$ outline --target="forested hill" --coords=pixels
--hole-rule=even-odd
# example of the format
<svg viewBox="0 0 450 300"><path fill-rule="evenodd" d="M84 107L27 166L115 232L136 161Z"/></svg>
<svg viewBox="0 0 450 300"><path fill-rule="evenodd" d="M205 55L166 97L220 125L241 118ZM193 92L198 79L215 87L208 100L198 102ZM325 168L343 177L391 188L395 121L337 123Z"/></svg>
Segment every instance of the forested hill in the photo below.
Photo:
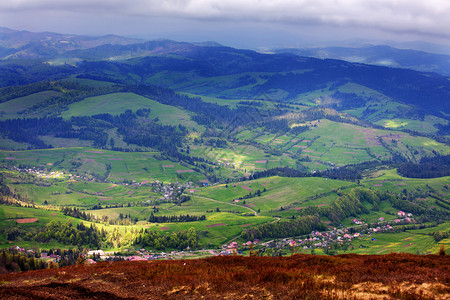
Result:
<svg viewBox="0 0 450 300"><path fill-rule="evenodd" d="M450 81L445 77L437 74L354 63L339 60L307 58L289 54L264 54L253 51L236 49L219 45L205 46L164 40L127 45L102 45L87 49L78 49L50 55L46 59L22 60L3 60L0 66L0 87L18 85L45 80L55 80L73 76L130 85L150 83L171 88L180 91L229 99L269 99L277 101L296 101L301 95L314 91L322 91L342 102L357 95L361 101L355 101L350 108L361 107L371 99L369 94L348 93L342 94L341 89L349 84L356 84L377 92L394 101L419 108L442 118L447 118L450 111Z"/></svg>

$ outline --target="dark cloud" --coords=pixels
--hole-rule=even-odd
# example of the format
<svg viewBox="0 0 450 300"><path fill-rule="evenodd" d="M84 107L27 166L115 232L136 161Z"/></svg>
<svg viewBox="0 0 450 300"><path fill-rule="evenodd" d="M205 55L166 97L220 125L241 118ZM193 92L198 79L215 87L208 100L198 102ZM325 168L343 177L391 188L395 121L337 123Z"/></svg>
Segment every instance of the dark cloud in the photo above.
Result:
<svg viewBox="0 0 450 300"><path fill-rule="evenodd" d="M106 19L111 17L145 20L165 19L176 20L189 20L193 22L208 22L208 27L214 27L218 23L246 24L253 23L277 25L291 31L298 26L327 26L334 31L340 28L344 30L353 29L373 31L414 36L418 39L423 38L437 37L450 40L450 1L441 0L291 0L142 0L4 0L0 2L0 17L8 14L17 16L35 14L52 14L61 16L79 14L83 15L85 20L87 15L95 16L99 24L102 18ZM4 26L9 24L0 24Z"/></svg>

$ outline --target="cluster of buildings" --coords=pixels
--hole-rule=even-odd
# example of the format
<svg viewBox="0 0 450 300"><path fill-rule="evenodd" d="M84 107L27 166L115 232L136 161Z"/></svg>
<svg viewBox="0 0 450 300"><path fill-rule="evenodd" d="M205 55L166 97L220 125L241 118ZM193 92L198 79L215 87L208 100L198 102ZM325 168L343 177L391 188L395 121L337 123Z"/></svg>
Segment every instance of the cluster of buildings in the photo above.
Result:
<svg viewBox="0 0 450 300"><path fill-rule="evenodd" d="M160 199L158 200L168 202L177 200L183 192L188 190L192 193L194 193L194 188L197 187L193 182L178 183L180 182L170 183L165 184L157 180L150 184L152 191L161 195Z"/></svg>
<svg viewBox="0 0 450 300"><path fill-rule="evenodd" d="M41 168L44 166L38 167L33 167L21 168L17 166L13 165L14 166L8 165L1 166L10 170L18 171L18 172L30 174L43 178L49 178L60 177L64 175L65 174L59 171L55 171L47 172L46 168ZM68 175L71 176L73 175Z"/></svg>
<svg viewBox="0 0 450 300"><path fill-rule="evenodd" d="M279 240L274 240L260 244L259 240L251 241L242 244L242 246L235 242L222 246L222 250L219 255L230 255L239 253L243 250L251 248L258 245L258 249L271 248L276 248L278 249L295 247L297 249L303 249L303 250L319 248L327 248L333 245L341 246L361 237L370 236L375 233L386 232L392 231L395 228L391 225L407 224L415 221L412 218L412 214L399 211L397 215L401 218L385 222L382 217L377 220L380 221L373 226L360 226L345 228L334 228L327 232L312 231L309 235L302 239L291 239L287 238ZM353 223L355 224L362 225L365 223L354 218Z"/></svg>

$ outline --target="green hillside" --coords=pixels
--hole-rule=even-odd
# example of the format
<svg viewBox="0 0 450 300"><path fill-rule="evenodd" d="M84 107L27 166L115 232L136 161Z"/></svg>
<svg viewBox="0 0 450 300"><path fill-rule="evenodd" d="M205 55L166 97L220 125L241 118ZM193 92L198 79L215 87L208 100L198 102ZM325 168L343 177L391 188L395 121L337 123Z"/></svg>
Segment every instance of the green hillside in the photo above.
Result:
<svg viewBox="0 0 450 300"><path fill-rule="evenodd" d="M13 99L3 103L0 103L0 119L5 119L20 118L22 117L21 112L22 112L33 107L34 105L39 104L48 99L62 94L56 91L43 91L26 96Z"/></svg>
<svg viewBox="0 0 450 300"><path fill-rule="evenodd" d="M175 107L162 104L150 99L131 93L114 93L105 95L93 97L89 97L79 102L74 103L68 106L68 109L61 114L63 118L69 118L73 116L89 116L107 113L113 115L117 115L123 113L127 110L137 111L138 109L147 108L152 109L148 117L153 119L157 118L161 124L168 124L172 125L177 124L181 124L187 127L197 129L201 128L196 122L192 121L190 116L187 112Z"/></svg>

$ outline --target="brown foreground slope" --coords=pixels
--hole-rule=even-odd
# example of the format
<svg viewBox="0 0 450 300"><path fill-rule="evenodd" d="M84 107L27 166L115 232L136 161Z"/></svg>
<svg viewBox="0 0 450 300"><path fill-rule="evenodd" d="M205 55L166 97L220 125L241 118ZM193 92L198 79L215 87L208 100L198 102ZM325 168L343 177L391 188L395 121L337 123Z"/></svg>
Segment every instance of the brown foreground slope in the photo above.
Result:
<svg viewBox="0 0 450 300"><path fill-rule="evenodd" d="M273 258L265 257L220 257L197 260L98 263L94 265L85 265L0 275L0 299L200 299L374 299L450 299L450 257L433 255L421 256L406 254L391 254L380 256L368 256L350 255L330 256L296 255L292 257Z"/></svg>

